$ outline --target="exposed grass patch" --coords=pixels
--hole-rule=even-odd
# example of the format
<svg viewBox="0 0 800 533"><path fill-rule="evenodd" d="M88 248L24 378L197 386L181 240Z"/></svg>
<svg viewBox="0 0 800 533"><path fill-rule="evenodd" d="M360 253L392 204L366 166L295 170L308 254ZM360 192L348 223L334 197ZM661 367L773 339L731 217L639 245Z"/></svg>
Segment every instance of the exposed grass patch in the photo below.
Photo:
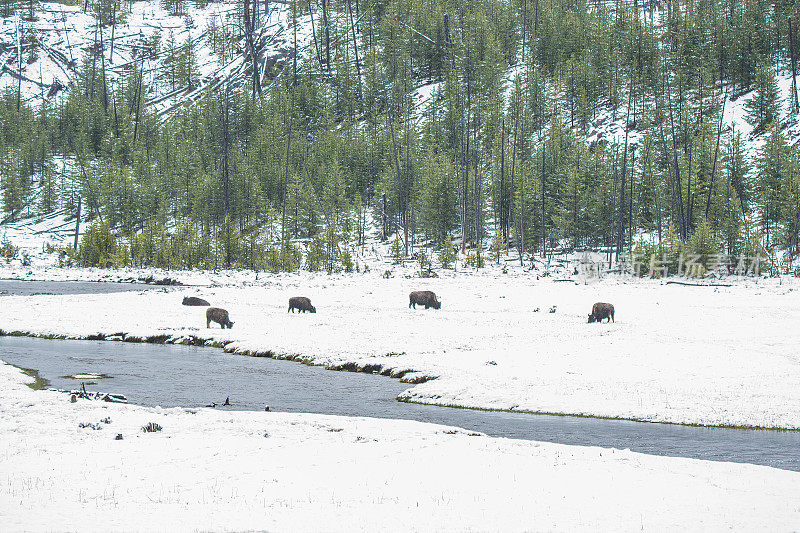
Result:
<svg viewBox="0 0 800 533"><path fill-rule="evenodd" d="M29 387L34 390L43 390L49 386L49 381L39 375L38 371L34 369L30 369L26 368L16 367L20 370L25 374L34 379L32 383L25 384Z"/></svg>

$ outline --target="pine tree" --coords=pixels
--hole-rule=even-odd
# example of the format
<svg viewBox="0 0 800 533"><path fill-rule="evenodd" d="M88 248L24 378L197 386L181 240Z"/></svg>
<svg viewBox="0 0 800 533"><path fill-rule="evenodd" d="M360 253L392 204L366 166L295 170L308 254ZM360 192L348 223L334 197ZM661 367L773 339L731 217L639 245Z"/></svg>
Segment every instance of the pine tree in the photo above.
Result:
<svg viewBox="0 0 800 533"><path fill-rule="evenodd" d="M455 254L454 247L450 234L448 234L445 239L444 243L443 243L439 253L438 258L442 268L448 269L452 267L457 259Z"/></svg>
<svg viewBox="0 0 800 533"><path fill-rule="evenodd" d="M757 69L754 93L745 103L745 109L747 113L746 120L753 127L755 132L759 133L767 130L772 122L778 122L780 118L781 99L774 70L766 60L761 60Z"/></svg>
<svg viewBox="0 0 800 533"><path fill-rule="evenodd" d="M768 243L774 236L774 231L781 220L781 200L784 193L782 187L786 182L786 172L787 150L786 139L779 125L776 121L771 126L763 147L758 157L756 189L758 200L760 218Z"/></svg>

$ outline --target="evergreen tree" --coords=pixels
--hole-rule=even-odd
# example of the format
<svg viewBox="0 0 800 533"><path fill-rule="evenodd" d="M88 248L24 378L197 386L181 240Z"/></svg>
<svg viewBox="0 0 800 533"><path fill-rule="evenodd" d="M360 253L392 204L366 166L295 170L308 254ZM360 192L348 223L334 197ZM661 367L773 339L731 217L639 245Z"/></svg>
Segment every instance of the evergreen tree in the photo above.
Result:
<svg viewBox="0 0 800 533"><path fill-rule="evenodd" d="M759 62L756 72L755 86L753 94L745 103L745 108L747 112L746 121L758 132L766 131L773 121L778 122L780 118L781 99L774 70L765 59Z"/></svg>

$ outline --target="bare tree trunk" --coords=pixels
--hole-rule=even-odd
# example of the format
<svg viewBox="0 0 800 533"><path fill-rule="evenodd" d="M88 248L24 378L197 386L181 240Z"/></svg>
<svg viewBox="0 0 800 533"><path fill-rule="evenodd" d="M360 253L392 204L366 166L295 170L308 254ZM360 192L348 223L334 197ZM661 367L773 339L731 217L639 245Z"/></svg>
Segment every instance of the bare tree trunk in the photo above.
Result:
<svg viewBox="0 0 800 533"><path fill-rule="evenodd" d="M76 221L74 241L74 249L77 250L78 248L79 234L79 230L80 226L81 216L82 198L79 193L78 198L77 212Z"/></svg>
<svg viewBox="0 0 800 533"><path fill-rule="evenodd" d="M382 232L381 241L383 242L387 240L388 234L387 208L387 202L386 193L383 193L382 198Z"/></svg>
<svg viewBox="0 0 800 533"><path fill-rule="evenodd" d="M331 62L330 43L329 27L328 14L327 0L322 0L323 20L324 30L325 36L326 58L326 63L329 74L332 68Z"/></svg>
<svg viewBox="0 0 800 533"><path fill-rule="evenodd" d="M245 36L248 53L252 62L253 76L253 95L262 95L262 91L258 65L258 56L255 48L253 36L255 21L251 19L250 7L249 0L244 0L244 7L243 11Z"/></svg>
<svg viewBox="0 0 800 533"><path fill-rule="evenodd" d="M796 114L800 108L800 102L798 102L797 72L796 65L796 60L792 20L790 16L788 19L788 27L790 46L790 53L792 73L792 93L791 97L792 107L792 111Z"/></svg>
<svg viewBox="0 0 800 533"><path fill-rule="evenodd" d="M17 40L18 69L18 86L16 108L17 112L19 113L21 106L21 94L22 72L22 55L21 42L22 34L21 21L18 17L16 28Z"/></svg>
<svg viewBox="0 0 800 533"><path fill-rule="evenodd" d="M463 156L462 179L463 183L462 190L461 206L462 216L462 254L466 251L467 232L468 224L467 216L468 212L469 173L470 155L469 147L470 143L470 125L471 103L471 79L468 72L467 79L467 105L464 131L465 141L465 150Z"/></svg>
<svg viewBox="0 0 800 533"><path fill-rule="evenodd" d="M319 63L319 69L321 73L324 69L322 65L322 55L319 50L319 44L317 41L317 31L314 27L314 11L311 7L311 0L308 0L308 13L311 18L311 33L314 37L314 49L317 54L317 60Z"/></svg>
<svg viewBox="0 0 800 533"><path fill-rule="evenodd" d="M222 195L224 215L225 220L227 221L230 209L229 184L229 105L229 91L226 89L221 111L222 117L222 159L221 163Z"/></svg>
<svg viewBox="0 0 800 533"><path fill-rule="evenodd" d="M668 99L668 104L672 137L673 165L674 173L673 182L675 194L675 206L677 210L674 214L678 220L679 226L678 228L681 240L685 240L687 236L687 228L684 214L682 194L680 184L680 173L677 144L672 105L670 95L669 81L667 73L667 84L666 91ZM667 66L665 57L665 70Z"/></svg>
<svg viewBox="0 0 800 533"><path fill-rule="evenodd" d="M403 211L403 206L401 206L402 198L403 194L401 190L401 185L403 178L399 164L399 159L394 130L393 125L393 118L389 115L390 130L391 134L397 180L397 192L396 196L398 201L397 204L398 216L402 222L405 222L401 215ZM408 247L407 242L404 244L404 248L407 254ZM404 235L407 235L407 228L404 227Z"/></svg>
<svg viewBox="0 0 800 533"><path fill-rule="evenodd" d="M104 114L108 115L108 96L105 64L103 32L102 15L102 11L98 8L99 27L100 39L101 70L103 86L103 95L102 101L104 109Z"/></svg>
<svg viewBox="0 0 800 533"><path fill-rule="evenodd" d="M116 15L117 1L113 0L112 21L112 30L111 39L110 54L109 63L113 65L113 58L115 38L116 19Z"/></svg>
<svg viewBox="0 0 800 533"><path fill-rule="evenodd" d="M501 118L501 143L500 166L500 195L499 216L502 235L505 242L508 243L509 241L508 215L505 182L505 131L504 118Z"/></svg>
<svg viewBox="0 0 800 533"><path fill-rule="evenodd" d="M355 63L357 72L358 80L358 89L359 95L361 88L361 78L360 63L359 59L357 41L355 24L350 0L348 0L348 8L350 19L352 33L353 39L353 43L355 58Z"/></svg>
<svg viewBox="0 0 800 533"><path fill-rule="evenodd" d="M710 181L706 207L705 212L705 218L708 220L712 196L715 188L715 173L718 159L720 142L721 135L724 118L725 107L728 95L728 91L726 87L725 95L724 93L720 118L718 126L717 136L715 146L715 150Z"/></svg>
<svg viewBox="0 0 800 533"><path fill-rule="evenodd" d="M281 204L281 243L286 242L286 191L289 187L289 157L292 144L292 121L294 117L292 110L289 110L289 124L286 133L286 159L283 170L283 181ZM292 89L292 104L294 104L294 89ZM295 215L295 221L298 219Z"/></svg>

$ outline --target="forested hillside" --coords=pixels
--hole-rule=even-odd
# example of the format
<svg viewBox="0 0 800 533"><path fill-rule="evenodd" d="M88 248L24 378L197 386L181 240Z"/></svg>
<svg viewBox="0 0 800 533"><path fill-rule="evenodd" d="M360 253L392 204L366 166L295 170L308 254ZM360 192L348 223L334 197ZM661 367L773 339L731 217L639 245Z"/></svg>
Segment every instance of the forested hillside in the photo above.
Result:
<svg viewBox="0 0 800 533"><path fill-rule="evenodd" d="M209 2L88 0L73 5L31 1L2 3L0 131L3 222L57 213L92 223L85 238L101 251L79 254L82 263L151 265L175 268L234 266L277 269L347 269L347 245L373 236L395 240L398 255L424 245L440 251L451 238L463 247L509 247L519 256L588 248L673 256L684 247L706 259L715 254L793 256L800 250L800 163L796 146L798 102L795 75L800 35L800 7L792 1L675 1L665 2L553 0L316 0ZM84 45L66 48L46 45L43 34L75 35L51 15L60 8L83 20ZM152 7L178 24L135 34L129 22ZM38 69L39 84L26 68L46 56L65 67L50 80ZM113 48L124 31L130 41Z"/></svg>

